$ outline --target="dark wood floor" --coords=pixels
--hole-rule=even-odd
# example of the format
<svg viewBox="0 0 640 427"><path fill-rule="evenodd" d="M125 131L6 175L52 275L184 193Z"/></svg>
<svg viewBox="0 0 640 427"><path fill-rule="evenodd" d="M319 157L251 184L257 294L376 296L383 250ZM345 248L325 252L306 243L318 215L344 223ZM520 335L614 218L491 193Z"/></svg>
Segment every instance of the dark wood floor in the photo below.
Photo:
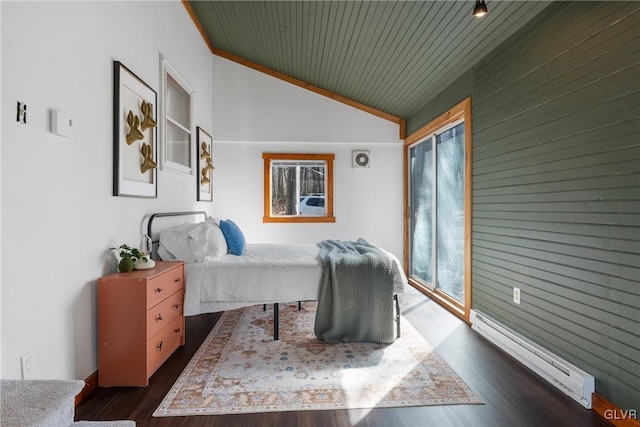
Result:
<svg viewBox="0 0 640 427"><path fill-rule="evenodd" d="M400 297L402 313L485 403L484 405L464 405L388 408L367 410L310 411L232 415L155 418L151 416L220 316L216 314L193 316L186 319L187 344L177 350L151 378L149 386L144 388L99 388L82 402L76 409L76 420L105 420L128 419L135 420L138 426L383 426L520 426L576 426L585 427L610 425L592 411L587 410L546 383L534 374L486 341L454 316L415 290Z"/></svg>

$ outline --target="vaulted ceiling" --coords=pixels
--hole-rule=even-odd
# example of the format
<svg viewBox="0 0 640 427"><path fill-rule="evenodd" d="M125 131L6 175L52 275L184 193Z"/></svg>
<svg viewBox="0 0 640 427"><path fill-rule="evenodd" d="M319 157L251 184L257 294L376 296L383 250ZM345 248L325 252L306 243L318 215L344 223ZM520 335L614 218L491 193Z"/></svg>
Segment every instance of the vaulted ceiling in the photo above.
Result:
<svg viewBox="0 0 640 427"><path fill-rule="evenodd" d="M409 117L478 62L492 50L544 9L550 2L526 1L487 1L489 13L481 18L472 17L475 1L191 1L183 0L184 4L213 52L278 75L288 77L335 95L399 118Z"/></svg>

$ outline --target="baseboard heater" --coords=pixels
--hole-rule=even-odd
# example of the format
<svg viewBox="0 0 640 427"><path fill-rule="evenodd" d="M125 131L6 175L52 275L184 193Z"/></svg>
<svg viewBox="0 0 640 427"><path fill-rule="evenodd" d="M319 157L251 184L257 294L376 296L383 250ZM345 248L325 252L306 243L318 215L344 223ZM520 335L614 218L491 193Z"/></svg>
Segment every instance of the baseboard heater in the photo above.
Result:
<svg viewBox="0 0 640 427"><path fill-rule="evenodd" d="M591 410L592 402L592 394L595 390L595 381L594 377L574 366L568 362L539 346L479 311L471 310L471 321L473 329L557 388L586 408Z"/></svg>

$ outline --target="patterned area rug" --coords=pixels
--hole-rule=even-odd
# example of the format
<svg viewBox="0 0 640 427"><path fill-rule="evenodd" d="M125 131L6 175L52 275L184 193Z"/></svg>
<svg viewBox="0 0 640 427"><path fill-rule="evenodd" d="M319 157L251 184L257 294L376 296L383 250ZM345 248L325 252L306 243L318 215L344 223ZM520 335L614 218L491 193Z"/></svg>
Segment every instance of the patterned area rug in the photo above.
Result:
<svg viewBox="0 0 640 427"><path fill-rule="evenodd" d="M307 301L299 312L296 304L280 306L280 341L272 341L272 310L262 311L262 305L225 312L153 415L157 417L172 416L229 414L278 411L319 410L463 404L481 404L482 402L406 320L402 320L402 336L392 344L354 343L329 344L317 339L313 333L316 304Z"/></svg>

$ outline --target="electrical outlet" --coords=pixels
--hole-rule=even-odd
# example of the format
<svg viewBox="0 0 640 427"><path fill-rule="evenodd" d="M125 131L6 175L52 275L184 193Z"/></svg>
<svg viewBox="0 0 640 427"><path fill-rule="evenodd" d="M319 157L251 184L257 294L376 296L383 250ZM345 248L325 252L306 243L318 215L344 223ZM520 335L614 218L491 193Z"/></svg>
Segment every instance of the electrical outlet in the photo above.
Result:
<svg viewBox="0 0 640 427"><path fill-rule="evenodd" d="M517 304L520 304L521 294L521 290L518 288L514 287L513 290L513 302Z"/></svg>
<svg viewBox="0 0 640 427"><path fill-rule="evenodd" d="M35 353L31 352L26 354L20 358L21 363L21 367L22 379L30 379L33 377L34 359L34 354Z"/></svg>

